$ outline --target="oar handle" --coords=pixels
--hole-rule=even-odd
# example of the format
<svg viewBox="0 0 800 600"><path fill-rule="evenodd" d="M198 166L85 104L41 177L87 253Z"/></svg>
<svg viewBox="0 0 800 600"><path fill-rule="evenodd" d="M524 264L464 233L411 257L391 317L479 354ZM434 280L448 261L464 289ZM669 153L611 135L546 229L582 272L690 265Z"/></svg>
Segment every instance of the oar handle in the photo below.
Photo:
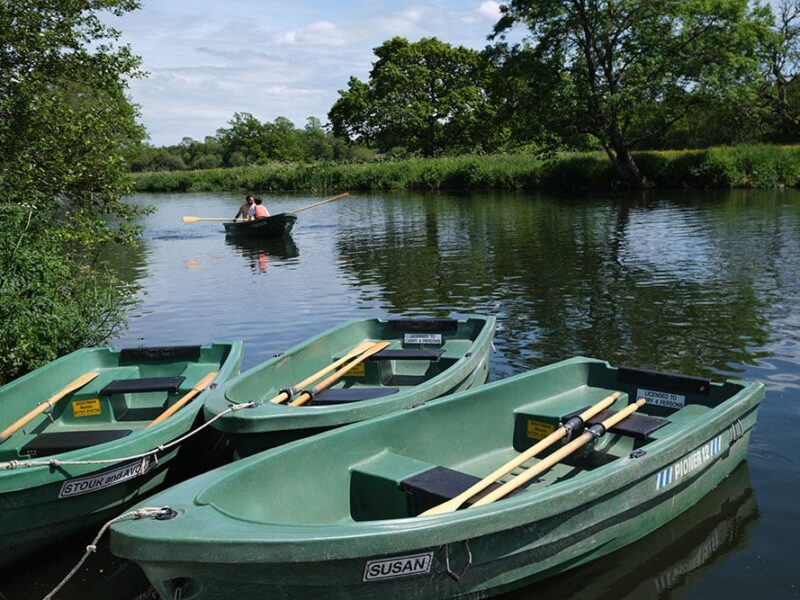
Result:
<svg viewBox="0 0 800 600"><path fill-rule="evenodd" d="M505 496L548 469L586 444L596 437L594 432L588 430L580 436L527 470L491 492L471 505L470 508L486 505ZM645 399L640 399L621 410L602 422L603 434L609 429L626 418L645 404Z"/></svg>
<svg viewBox="0 0 800 600"><path fill-rule="evenodd" d="M185 223L200 222L205 222L209 221L214 222L232 222L236 219L226 218L203 217L189 216L184 216L181 220Z"/></svg>
<svg viewBox="0 0 800 600"><path fill-rule="evenodd" d="M12 435L31 421L40 414L50 408L67 395L79 389L98 376L100 372L90 372L80 376L49 398L30 411L0 433L0 443L4 442Z"/></svg>
<svg viewBox="0 0 800 600"><path fill-rule="evenodd" d="M420 516L430 516L455 511L467 500L486 489L500 478L549 447L567 434L567 427L562 425L555 431L513 459L509 461L457 496L420 514ZM620 396L620 392L615 392L581 413L579 417L584 423L613 404Z"/></svg>
<svg viewBox="0 0 800 600"><path fill-rule="evenodd" d="M158 424L169 418L200 393L211 383L218 373L217 371L210 372L194 385L192 389L145 427L148 428Z"/></svg>
<svg viewBox="0 0 800 600"><path fill-rule="evenodd" d="M289 212L296 213L301 212L320 205L338 200L349 196L349 193L345 192L345 193L340 194L311 204L295 209Z"/></svg>
<svg viewBox="0 0 800 600"><path fill-rule="evenodd" d="M374 342L363 341L341 358L293 386L292 390L303 390L323 376L358 355L370 348ZM282 391L269 401L274 404L280 404L290 398L290 393L286 391Z"/></svg>
<svg viewBox="0 0 800 600"><path fill-rule="evenodd" d="M389 346L390 341L383 341L375 343L367 350L316 386L312 391L314 396L326 389L345 375L357 365L361 363L371 356ZM294 400L289 404L292 406L301 406L307 403L313 396L307 392L303 392Z"/></svg>

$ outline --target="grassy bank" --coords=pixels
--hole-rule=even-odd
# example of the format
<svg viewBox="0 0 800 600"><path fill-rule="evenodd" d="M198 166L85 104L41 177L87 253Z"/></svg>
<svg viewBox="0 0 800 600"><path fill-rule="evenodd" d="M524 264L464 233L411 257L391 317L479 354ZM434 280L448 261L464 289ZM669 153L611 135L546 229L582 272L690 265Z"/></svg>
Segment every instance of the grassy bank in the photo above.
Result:
<svg viewBox="0 0 800 600"><path fill-rule="evenodd" d="M228 169L141 173L134 176L137 190L154 192L251 190L312 191L341 190L358 191L381 190L546 190L609 189L617 186L615 173L607 157L601 153L564 153L548 161L526 155L466 156L352 164L275 164ZM751 145L680 151L652 151L635 153L636 161L647 176L662 188L769 188L800 185L800 147Z"/></svg>

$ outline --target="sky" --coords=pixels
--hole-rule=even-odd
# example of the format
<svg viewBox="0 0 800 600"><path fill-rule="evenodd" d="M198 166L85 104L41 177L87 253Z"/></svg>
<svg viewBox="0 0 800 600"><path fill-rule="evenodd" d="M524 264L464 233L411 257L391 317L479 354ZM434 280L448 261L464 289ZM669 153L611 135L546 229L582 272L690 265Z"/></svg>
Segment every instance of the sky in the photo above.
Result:
<svg viewBox="0 0 800 600"><path fill-rule="evenodd" d="M249 112L263 122L283 115L302 128L310 115L327 122L327 113L352 74L366 81L374 58L373 49L391 36L404 36L412 41L434 36L448 43L479 49L487 45L487 37L499 16L499 2L492 0L424 0L420 2L393 0L226 0L143 0L141 9L109 21L122 32L122 42L130 44L150 76L130 82L130 98L138 105L152 144L156 146L178 144L184 136L200 140L226 126L234 112Z"/></svg>

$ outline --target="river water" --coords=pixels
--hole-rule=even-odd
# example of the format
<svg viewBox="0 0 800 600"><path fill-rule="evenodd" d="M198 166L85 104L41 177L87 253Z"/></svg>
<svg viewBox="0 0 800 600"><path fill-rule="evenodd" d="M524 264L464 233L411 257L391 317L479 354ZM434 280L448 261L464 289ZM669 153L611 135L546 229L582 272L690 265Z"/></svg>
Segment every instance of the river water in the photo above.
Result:
<svg viewBox="0 0 800 600"><path fill-rule="evenodd" d="M494 380L575 355L603 358L613 363L702 376L757 379L768 386L745 465L688 512L635 545L561 576L507 595L505 599L550 598L773 598L800 597L800 577L795 567L800 474L800 191L662 192L642 195L560 196L521 194L362 194L301 213L291 240L243 243L226 239L219 223L182 224L181 215L233 216L242 200L241 195L218 193L134 196L132 203L155 206L155 211L141 220L145 228L141 247L110 258L141 290L141 301L115 346L192 344L224 339L245 340L244 370L343 320L369 316L439 316L490 313L499 318L490 375ZM59 597L130 599L148 589L137 568L110 557L104 545ZM91 533L0 579L0 597L41 598L77 560ZM265 202L273 214L313 202L313 196L269 195Z"/></svg>

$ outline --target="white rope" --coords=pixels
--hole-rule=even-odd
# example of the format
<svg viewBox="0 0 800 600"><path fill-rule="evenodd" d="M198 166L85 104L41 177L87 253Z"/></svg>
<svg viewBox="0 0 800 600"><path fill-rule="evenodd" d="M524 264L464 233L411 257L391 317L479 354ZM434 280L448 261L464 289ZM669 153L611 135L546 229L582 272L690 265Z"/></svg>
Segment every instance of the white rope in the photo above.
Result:
<svg viewBox="0 0 800 600"><path fill-rule="evenodd" d="M158 453L163 452L179 444L207 427L220 418L231 412L256 406L255 402L249 402L232 405L195 429L176 439L166 444L160 445L152 450L142 453L125 457L119 457L107 459L85 460L61 460L57 459L43 460L13 460L0 463L0 470L13 470L19 468L31 468L41 466L48 466L53 468L64 465L94 465L109 464L144 459L151 456L155 457Z"/></svg>
<svg viewBox="0 0 800 600"><path fill-rule="evenodd" d="M45 596L43 600L52 600L57 593L62 589L79 570L90 555L97 551L97 544L109 527L115 523L125 520L131 519L154 518L163 515L167 515L171 513L170 507L145 507L123 514L110 520L103 525L93 540L86 548L85 552L79 561L60 583L49 593Z"/></svg>

